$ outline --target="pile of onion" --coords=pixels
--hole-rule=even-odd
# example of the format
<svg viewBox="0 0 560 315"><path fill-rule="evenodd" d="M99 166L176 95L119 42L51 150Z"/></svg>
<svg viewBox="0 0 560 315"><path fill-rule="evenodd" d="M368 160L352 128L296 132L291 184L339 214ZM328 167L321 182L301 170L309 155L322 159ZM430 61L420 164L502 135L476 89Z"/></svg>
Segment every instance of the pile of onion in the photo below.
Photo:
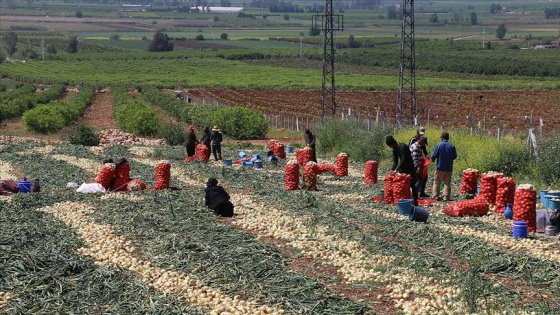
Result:
<svg viewBox="0 0 560 315"><path fill-rule="evenodd" d="M503 177L503 174L498 172L491 171L483 174L481 176L480 191L479 195L483 197L490 205L495 205L496 200L497 186L497 179Z"/></svg>
<svg viewBox="0 0 560 315"><path fill-rule="evenodd" d="M462 194L475 194L476 192L478 181L479 171L475 169L471 168L467 168L469 169L464 170L462 176L462 180L461 187L459 193Z"/></svg>
<svg viewBox="0 0 560 315"><path fill-rule="evenodd" d="M291 160L286 163L285 172L285 190L297 190L299 187L299 183L300 167L297 161Z"/></svg>
<svg viewBox="0 0 560 315"><path fill-rule="evenodd" d="M537 192L533 186L529 184L523 184L518 186L515 192L513 208L514 213L513 218L514 221L522 221L527 222L529 232L536 232L536 200Z"/></svg>
<svg viewBox="0 0 560 315"><path fill-rule="evenodd" d="M485 199L481 197L477 197L477 198L469 200L454 202L445 207L442 211L443 213L454 217L469 216L482 216L488 214L490 205L488 203Z"/></svg>
<svg viewBox="0 0 560 315"><path fill-rule="evenodd" d="M339 177L348 176L348 155L342 152L338 154L338 155L335 162L336 166L336 168L335 175Z"/></svg>
<svg viewBox="0 0 560 315"><path fill-rule="evenodd" d="M336 174L336 167L333 165L321 164L317 164L317 174L320 174L324 172L330 172L334 174Z"/></svg>
<svg viewBox="0 0 560 315"><path fill-rule="evenodd" d="M116 165L113 163L104 163L95 181L100 184L107 190L109 190L110 185L116 173Z"/></svg>
<svg viewBox="0 0 560 315"><path fill-rule="evenodd" d="M411 188L411 175L402 173L397 173L394 177L392 181L392 189L393 193L392 194L394 202L404 199L412 199Z"/></svg>
<svg viewBox="0 0 560 315"><path fill-rule="evenodd" d="M310 161L312 161L313 155L313 149L310 148L310 147L306 147L302 149L297 149L295 154L297 162L301 165L305 165Z"/></svg>
<svg viewBox="0 0 560 315"><path fill-rule="evenodd" d="M393 192L393 179L396 173L392 172L388 172L384 177L384 203L387 204L392 204L394 203Z"/></svg>
<svg viewBox="0 0 560 315"><path fill-rule="evenodd" d="M365 169L364 180L366 185L372 184L376 184L377 183L378 171L378 163L379 162L370 160L371 161L366 161L365 165Z"/></svg>
<svg viewBox="0 0 560 315"><path fill-rule="evenodd" d="M503 178L498 178L497 182L496 205L495 212L503 213L508 203L514 205L514 199L516 187L516 179L509 177L501 177Z"/></svg>
<svg viewBox="0 0 560 315"><path fill-rule="evenodd" d="M317 190L317 163L311 161L306 164L304 168L303 179L303 188L309 190Z"/></svg>
<svg viewBox="0 0 560 315"><path fill-rule="evenodd" d="M126 190L130 191L134 191L143 190L147 188L146 184L142 181L138 179L133 179L128 182L126 186Z"/></svg>
<svg viewBox="0 0 560 315"><path fill-rule="evenodd" d="M170 180L171 174L170 176L170 171L171 165L169 161L163 160L157 164L156 169L156 175L155 184L153 190L160 190L169 188Z"/></svg>

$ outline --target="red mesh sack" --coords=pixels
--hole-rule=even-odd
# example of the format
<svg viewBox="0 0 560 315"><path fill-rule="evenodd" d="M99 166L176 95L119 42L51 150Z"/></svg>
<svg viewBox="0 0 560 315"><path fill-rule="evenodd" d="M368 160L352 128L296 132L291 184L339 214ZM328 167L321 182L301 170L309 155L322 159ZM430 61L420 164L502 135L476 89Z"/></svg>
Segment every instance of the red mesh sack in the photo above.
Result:
<svg viewBox="0 0 560 315"><path fill-rule="evenodd" d="M124 162L116 166L116 170L115 174L113 188L112 186L113 191L126 191L127 189L127 184L130 180L130 167L128 163Z"/></svg>
<svg viewBox="0 0 560 315"><path fill-rule="evenodd" d="M366 161L365 166L364 176L364 180L366 185L371 184L375 184L377 183L378 171L378 162L376 161Z"/></svg>
<svg viewBox="0 0 560 315"><path fill-rule="evenodd" d="M462 176L461 189L460 187L459 193L462 194L474 194L476 193L478 181L479 171L475 169L469 168L465 170L464 169Z"/></svg>
<svg viewBox="0 0 560 315"><path fill-rule="evenodd" d="M348 176L348 155L345 153L339 153L337 157L335 162L336 166L336 170L335 172L338 177Z"/></svg>
<svg viewBox="0 0 560 315"><path fill-rule="evenodd" d="M276 156L281 159L286 159L286 153L284 144L282 144L278 143L273 151Z"/></svg>
<svg viewBox="0 0 560 315"><path fill-rule="evenodd" d="M536 232L536 199L537 193L535 189L532 185L526 184L522 184L524 185L519 185L515 191L513 209L513 221L522 221L527 222L528 228L528 232Z"/></svg>
<svg viewBox="0 0 560 315"><path fill-rule="evenodd" d="M514 178L506 177L501 177L503 178L498 178L497 182L496 205L495 212L503 213L508 203L513 205L516 187L516 182Z"/></svg>
<svg viewBox="0 0 560 315"><path fill-rule="evenodd" d="M278 140L272 139L269 142L269 151L271 151L275 152L277 144L278 144Z"/></svg>
<svg viewBox="0 0 560 315"><path fill-rule="evenodd" d="M489 210L489 205L484 198L478 197L470 200L455 202L450 204L445 207L442 211L443 213L453 217L470 216L482 216L488 214Z"/></svg>
<svg viewBox="0 0 560 315"><path fill-rule="evenodd" d="M163 160L158 163L156 167L156 171L155 182L153 190L158 190L167 189L169 188L170 180L170 171L171 165L169 161Z"/></svg>
<svg viewBox="0 0 560 315"><path fill-rule="evenodd" d="M392 204L394 203L393 192L393 179L395 175L395 173L392 172L388 173L384 176L384 203L387 204Z"/></svg>
<svg viewBox="0 0 560 315"><path fill-rule="evenodd" d="M394 177L392 182L393 198L393 202L395 203L400 200L405 199L412 199L411 189L411 175L402 173L397 173Z"/></svg>
<svg viewBox="0 0 560 315"><path fill-rule="evenodd" d="M333 165L321 164L317 164L317 174L320 174L324 172L330 172L334 174L336 174L336 167Z"/></svg>
<svg viewBox="0 0 560 315"><path fill-rule="evenodd" d="M101 184L107 191L116 173L116 165L113 163L104 163L97 177L96 178L95 182Z"/></svg>
<svg viewBox="0 0 560 315"><path fill-rule="evenodd" d="M198 159L204 163L207 163L209 158L209 149L206 145L202 144L197 144L195 150L195 155Z"/></svg>
<svg viewBox="0 0 560 315"><path fill-rule="evenodd" d="M309 190L317 190L317 163L311 161L306 164L304 168L303 179L303 188Z"/></svg>
<svg viewBox="0 0 560 315"><path fill-rule="evenodd" d="M285 172L285 190L297 190L299 187L299 183L300 167L297 161L291 160L286 163Z"/></svg>
<svg viewBox="0 0 560 315"><path fill-rule="evenodd" d="M306 148L296 150L296 158L297 162L301 165L305 165L310 161L312 161L313 155L313 149L312 149L308 147L304 147Z"/></svg>
<svg viewBox="0 0 560 315"><path fill-rule="evenodd" d="M480 195L491 205L495 205L496 200L497 184L497 179L503 177L503 174L501 173L490 171L492 172L483 173L481 176L480 191Z"/></svg>

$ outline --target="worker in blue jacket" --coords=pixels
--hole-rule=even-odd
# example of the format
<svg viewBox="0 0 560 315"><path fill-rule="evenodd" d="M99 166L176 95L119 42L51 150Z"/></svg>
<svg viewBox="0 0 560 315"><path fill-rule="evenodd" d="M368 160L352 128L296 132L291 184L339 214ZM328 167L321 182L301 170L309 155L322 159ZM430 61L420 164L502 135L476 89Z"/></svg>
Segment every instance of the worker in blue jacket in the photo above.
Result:
<svg viewBox="0 0 560 315"><path fill-rule="evenodd" d="M441 135L442 141L435 145L431 158L432 162L437 162L436 167L432 191L432 198L439 200L451 201L451 181L454 161L457 157L455 145L449 141L449 133L444 131ZM443 181L444 185L444 190L442 194L442 198L439 197L440 191L440 185Z"/></svg>

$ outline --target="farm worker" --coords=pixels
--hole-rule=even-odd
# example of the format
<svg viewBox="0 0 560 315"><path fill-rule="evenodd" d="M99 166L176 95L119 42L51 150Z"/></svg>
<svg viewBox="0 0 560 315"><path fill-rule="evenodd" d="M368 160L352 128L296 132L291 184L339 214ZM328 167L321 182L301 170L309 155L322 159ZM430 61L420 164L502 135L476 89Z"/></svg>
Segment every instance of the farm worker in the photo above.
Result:
<svg viewBox="0 0 560 315"><path fill-rule="evenodd" d="M417 181L416 172L413 161L411 152L408 146L404 143L399 143L395 140L393 136L390 135L386 137L386 145L392 148L393 154L393 164L390 171L396 171L400 173L409 174L411 177L411 187L413 198L413 204L418 206L418 192L415 185Z"/></svg>
<svg viewBox="0 0 560 315"><path fill-rule="evenodd" d="M190 124L189 129L189 130L187 134L187 139L186 146L187 156L190 157L195 155L196 144L200 143L199 142L196 137L195 130L195 126Z"/></svg>
<svg viewBox="0 0 560 315"><path fill-rule="evenodd" d="M210 157L211 149L211 134L209 126L205 126L203 130L203 134L204 133L200 141L202 143L208 148L208 158Z"/></svg>
<svg viewBox="0 0 560 315"><path fill-rule="evenodd" d="M234 207L230 200L230 196L229 195L222 186L218 186L218 181L214 178L210 178L207 182L207 186L205 190L205 202L206 206L213 210L215 214L225 217L232 217L234 212Z"/></svg>
<svg viewBox="0 0 560 315"><path fill-rule="evenodd" d="M411 138L409 142L409 146L412 151L412 145L417 142L420 137L425 137L425 142L420 148L422 154L426 157L422 163L427 167L430 163L429 158L429 154L427 150L428 140L425 134L425 129L423 126L419 126L416 132L416 135ZM421 184L418 188L419 196L423 198L430 197L425 193L425 189L427 182L428 178L427 173L426 173L427 169L426 170L422 169L422 174L426 174L425 176L418 177L420 181L421 179Z"/></svg>
<svg viewBox="0 0 560 315"><path fill-rule="evenodd" d="M449 133L444 131L441 135L441 140L435 147L431 157L432 161L437 161L436 165L435 176L433 183L432 194L432 198L439 200L440 188L441 181L444 183L443 200L448 201L451 199L451 180L453 168L453 162L457 157L456 148L449 140Z"/></svg>
<svg viewBox="0 0 560 315"><path fill-rule="evenodd" d="M221 149L222 135L218 126L214 126L212 129L211 140L212 153L214 157L215 161L221 160L222 158L221 153Z"/></svg>
<svg viewBox="0 0 560 315"><path fill-rule="evenodd" d="M421 137L410 146L410 150L414 166L416 173L417 180L415 183L411 183L411 185L415 185L420 197L423 198L429 196L424 193L423 188L424 177L423 177L425 165L424 167L424 159L422 154L422 148L425 147L425 142L428 140L423 136L419 136Z"/></svg>
<svg viewBox="0 0 560 315"><path fill-rule="evenodd" d="M312 160L315 162L317 162L315 146L316 142L316 138L314 134L312 133L310 129L306 129L305 132L305 138L306 146L312 149L313 153Z"/></svg>

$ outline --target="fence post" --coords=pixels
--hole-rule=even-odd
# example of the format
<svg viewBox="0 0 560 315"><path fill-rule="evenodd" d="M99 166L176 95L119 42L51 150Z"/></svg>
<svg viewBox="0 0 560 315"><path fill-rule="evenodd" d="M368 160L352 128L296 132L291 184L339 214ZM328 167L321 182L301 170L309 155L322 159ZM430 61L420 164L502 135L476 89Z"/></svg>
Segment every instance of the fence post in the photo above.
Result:
<svg viewBox="0 0 560 315"><path fill-rule="evenodd" d="M445 128L443 122L439 116L440 115L436 115L436 121L437 119L439 126L440 124L441 131L443 132Z"/></svg>
<svg viewBox="0 0 560 315"><path fill-rule="evenodd" d="M474 130L472 119L471 117L467 115L466 117L467 119L470 130L470 133L472 136L473 132L473 128Z"/></svg>
<svg viewBox="0 0 560 315"><path fill-rule="evenodd" d="M431 109L428 109L427 125L429 128L430 124L430 113Z"/></svg>
<svg viewBox="0 0 560 315"><path fill-rule="evenodd" d="M493 119L494 121L497 126L497 139L500 140L501 133L502 129L502 126L498 117L497 116L493 116Z"/></svg>
<svg viewBox="0 0 560 315"><path fill-rule="evenodd" d="M530 156L537 156L537 145L533 127L532 123L532 119L531 119L527 116L524 117L524 118L529 128L528 133L527 145L528 147Z"/></svg>
<svg viewBox="0 0 560 315"><path fill-rule="evenodd" d="M542 118L543 117L539 118L539 137L542 138L543 136L543 132L544 122Z"/></svg>

